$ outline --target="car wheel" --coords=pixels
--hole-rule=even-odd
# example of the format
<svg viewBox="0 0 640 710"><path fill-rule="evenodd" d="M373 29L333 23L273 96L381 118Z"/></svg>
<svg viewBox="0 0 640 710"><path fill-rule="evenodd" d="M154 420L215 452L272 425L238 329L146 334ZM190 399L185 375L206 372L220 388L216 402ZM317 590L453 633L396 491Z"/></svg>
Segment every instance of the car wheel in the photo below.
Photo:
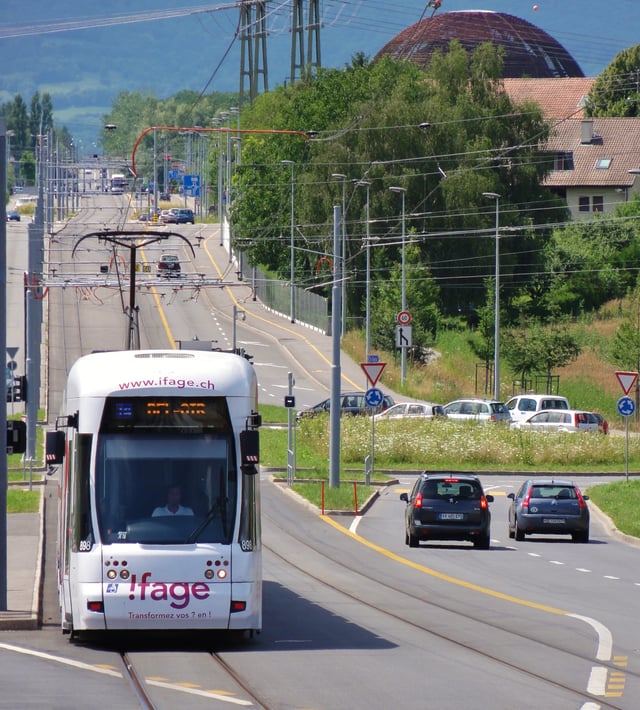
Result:
<svg viewBox="0 0 640 710"><path fill-rule="evenodd" d="M413 535L409 532L407 533L408 543L410 547L418 547L419 545L419 541L418 537Z"/></svg>
<svg viewBox="0 0 640 710"><path fill-rule="evenodd" d="M525 538L525 534L519 527L516 520L515 531L515 533L514 533L516 541L523 541Z"/></svg>
<svg viewBox="0 0 640 710"><path fill-rule="evenodd" d="M480 549L490 549L490 534L488 533L473 541L474 543L474 547Z"/></svg>
<svg viewBox="0 0 640 710"><path fill-rule="evenodd" d="M515 530L513 529L509 526L508 529L508 537L511 539L515 538Z"/></svg>
<svg viewBox="0 0 640 710"><path fill-rule="evenodd" d="M572 541L578 543L589 543L589 530L586 531L572 533Z"/></svg>

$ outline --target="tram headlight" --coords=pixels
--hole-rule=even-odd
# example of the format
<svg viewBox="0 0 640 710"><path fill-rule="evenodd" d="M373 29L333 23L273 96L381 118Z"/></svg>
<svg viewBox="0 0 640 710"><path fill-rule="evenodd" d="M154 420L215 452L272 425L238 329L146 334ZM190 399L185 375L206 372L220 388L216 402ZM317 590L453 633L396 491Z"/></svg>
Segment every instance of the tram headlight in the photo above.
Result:
<svg viewBox="0 0 640 710"><path fill-rule="evenodd" d="M204 573L205 578L209 580L213 578L214 574L214 571L211 569L206 569Z"/></svg>
<svg viewBox="0 0 640 710"><path fill-rule="evenodd" d="M116 570L112 569L109 569L106 574L107 578L111 580L115 579L117 575Z"/></svg>
<svg viewBox="0 0 640 710"><path fill-rule="evenodd" d="M120 571L120 575L121 579L126 580L128 580L130 576L130 574L129 570L125 569L123 569Z"/></svg>
<svg viewBox="0 0 640 710"><path fill-rule="evenodd" d="M225 569L220 569L217 571L217 575L219 579L223 579L226 578L227 574L227 570Z"/></svg>

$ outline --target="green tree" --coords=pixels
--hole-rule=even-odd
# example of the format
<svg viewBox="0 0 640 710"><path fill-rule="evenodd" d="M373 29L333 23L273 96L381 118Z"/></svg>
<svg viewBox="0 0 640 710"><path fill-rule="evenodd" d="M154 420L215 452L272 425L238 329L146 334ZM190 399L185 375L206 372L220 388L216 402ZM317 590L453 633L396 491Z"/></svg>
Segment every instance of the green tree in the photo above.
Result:
<svg viewBox="0 0 640 710"><path fill-rule="evenodd" d="M610 64L595 80L589 94L589 100L585 109L586 115L595 117L599 116L620 117L640 117L640 45L636 45L619 52Z"/></svg>
<svg viewBox="0 0 640 710"><path fill-rule="evenodd" d="M568 318L558 318L553 323L543 324L535 320L524 321L519 327L505 330L501 343L501 350L512 371L516 374L521 383L530 382L533 375L545 375L549 387L554 370L567 365L578 357L582 348L580 340Z"/></svg>
<svg viewBox="0 0 640 710"><path fill-rule="evenodd" d="M398 240L388 236L392 229L397 237L398 199L387 189L394 185L405 187L407 231L414 230L422 262L437 265L439 292L437 307L449 315L465 313L471 318L482 303L483 281L494 269L493 210L481 193L489 190L501 194L501 228L523 227L523 237L515 230L500 264L505 277L504 298L508 304L516 292L510 273L530 273L548 237L548 230L526 228L563 219L567 209L540 184L548 165L533 159L535 147L530 137L542 140L549 133L540 110L529 105L522 109L512 103L501 84L501 54L488 44L469 54L455 41L447 53L435 55L426 73L414 64L385 58L366 64L358 57L344 70L320 71L316 77L259 97L243 118L243 126L315 131L315 138L310 142L247 136L243 144L243 165L236 178L239 189L232 214L236 238L247 247L249 259L288 277L289 195L290 172L281 161L294 161L296 239L302 248L296 254L296 281L303 284L312 279L318 257L332 252L332 205L341 204L343 181L332 179L333 172L346 175L347 262L353 271L363 274L366 191L356 185L364 177L369 183L371 236L389 244L374 250L380 267L374 279L385 280L402 255ZM357 286L349 285L348 307L350 322L360 320L365 283L360 278Z"/></svg>
<svg viewBox="0 0 640 710"><path fill-rule="evenodd" d="M637 283L635 288L629 292L628 304L623 313L623 319L615 333L610 349L612 358L615 364L624 370L640 372L640 287Z"/></svg>
<svg viewBox="0 0 640 710"><path fill-rule="evenodd" d="M420 251L416 245L410 244L406 246L405 277L406 306L412 317L412 346L409 353L410 359L421 361L425 350L433 347L441 319L437 304L438 298L438 288L427 266L420 259ZM376 297L372 300L371 323L371 341L373 346L385 350L393 351L395 347L395 335L398 313L401 309L402 271L400 264L395 263L389 271L388 278L379 281L376 291Z"/></svg>
<svg viewBox="0 0 640 710"><path fill-rule="evenodd" d="M637 220L628 218L640 214L640 200L637 196L617 210L613 218L596 217L592 220L571 224L561 229L554 230L552 238L545 251L547 282L544 298L545 306L538 311L545 317L559 312L575 316L584 311L593 311L612 298L621 298L633 284L633 275L640 256L640 234L635 224Z"/></svg>

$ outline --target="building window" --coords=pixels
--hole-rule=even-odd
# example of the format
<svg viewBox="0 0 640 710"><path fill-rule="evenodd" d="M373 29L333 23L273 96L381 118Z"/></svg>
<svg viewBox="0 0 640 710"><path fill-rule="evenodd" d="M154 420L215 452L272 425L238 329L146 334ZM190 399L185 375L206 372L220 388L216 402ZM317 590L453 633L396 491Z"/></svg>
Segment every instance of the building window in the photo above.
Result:
<svg viewBox="0 0 640 710"><path fill-rule="evenodd" d="M554 165L553 169L558 171L573 170L573 156L571 152L560 152L555 154L554 159Z"/></svg>
<svg viewBox="0 0 640 710"><path fill-rule="evenodd" d="M604 212L604 201L603 196L593 196L592 201L593 199L593 206L592 208L593 212Z"/></svg>
<svg viewBox="0 0 640 710"><path fill-rule="evenodd" d="M587 196L580 196L579 199L579 211L582 212L589 212L590 210L590 198Z"/></svg>
<svg viewBox="0 0 640 710"><path fill-rule="evenodd" d="M609 169L612 161L612 158L600 158L596 163L596 169L601 170L605 169Z"/></svg>

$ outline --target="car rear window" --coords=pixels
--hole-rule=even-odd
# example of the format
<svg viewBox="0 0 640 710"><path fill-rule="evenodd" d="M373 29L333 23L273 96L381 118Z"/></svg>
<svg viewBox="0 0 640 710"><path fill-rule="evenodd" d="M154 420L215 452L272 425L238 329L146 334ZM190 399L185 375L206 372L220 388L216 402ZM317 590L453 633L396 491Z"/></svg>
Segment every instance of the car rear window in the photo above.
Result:
<svg viewBox="0 0 640 710"><path fill-rule="evenodd" d="M508 411L506 407L503 403L491 403L491 406L492 412L501 414L503 413L507 413Z"/></svg>
<svg viewBox="0 0 640 710"><path fill-rule="evenodd" d="M430 499L443 498L474 499L480 499L482 492L480 485L474 481L455 479L442 479L440 480L427 480L423 485L421 491L423 498Z"/></svg>
<svg viewBox="0 0 640 710"><path fill-rule="evenodd" d="M577 495L575 490L576 489L570 486L554 485L537 485L532 487L531 492L531 498L565 499L576 499Z"/></svg>

